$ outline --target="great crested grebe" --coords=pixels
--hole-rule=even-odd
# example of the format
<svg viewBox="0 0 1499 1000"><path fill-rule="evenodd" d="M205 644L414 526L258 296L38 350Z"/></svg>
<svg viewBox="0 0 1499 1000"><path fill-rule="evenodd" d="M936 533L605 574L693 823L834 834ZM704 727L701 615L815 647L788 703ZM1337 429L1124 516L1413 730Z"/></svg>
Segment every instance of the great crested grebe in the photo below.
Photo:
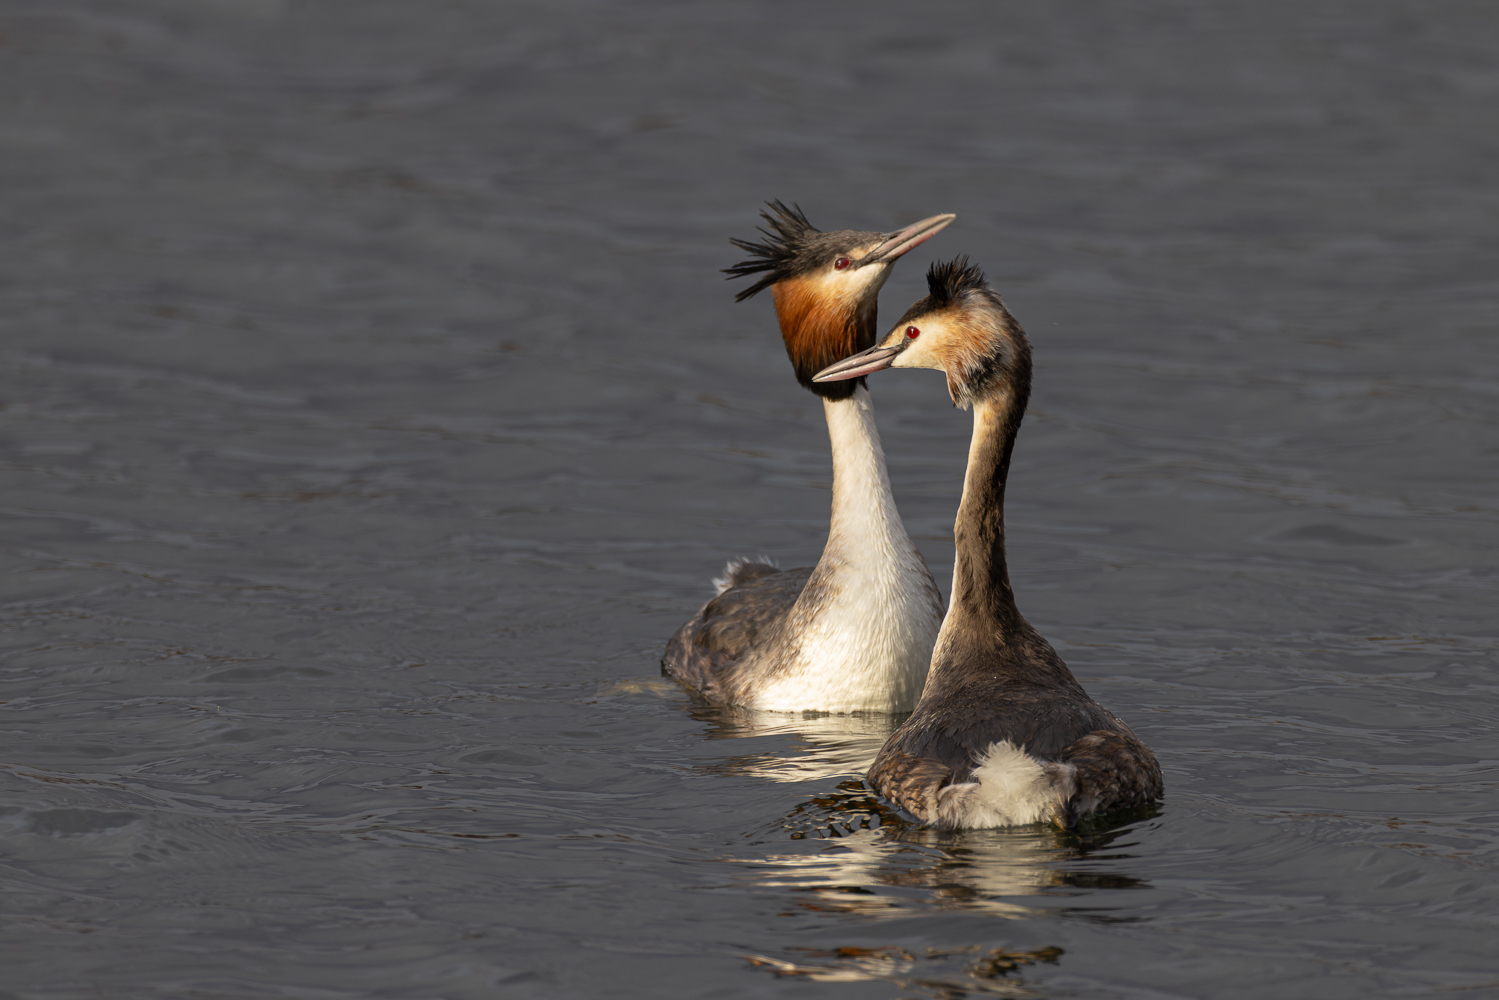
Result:
<svg viewBox="0 0 1499 1000"><path fill-rule="evenodd" d="M1158 761L1125 724L1090 698L1049 643L1017 610L1006 566L1003 499L1013 445L1029 397L1032 370L1030 342L978 269L964 257L928 270L929 294L912 306L880 344L822 370L814 379L820 383L857 378L889 367L943 369L954 404L974 410L974 428L955 532L956 556L949 609L938 636L925 689L913 714L889 737L868 774L869 783L882 796L925 823L941 829L998 827L1049 820L1064 828L1085 817L1117 808L1148 805L1161 796L1162 780Z"/></svg>
<svg viewBox="0 0 1499 1000"><path fill-rule="evenodd" d="M829 537L817 566L783 570L762 562L735 559L715 582L719 593L673 636L664 652L662 672L690 686L711 702L770 711L909 711L919 696L943 613L941 597L920 553L906 533L894 503L868 391L862 381L813 384L812 374L837 359L875 343L877 295L897 259L947 226L956 216L939 214L892 233L845 231L823 233L811 226L799 208L771 202L763 243L731 241L751 257L726 271L731 277L764 274L735 297L738 302L770 287L787 351L801 384L821 397L833 450L833 494Z"/></svg>

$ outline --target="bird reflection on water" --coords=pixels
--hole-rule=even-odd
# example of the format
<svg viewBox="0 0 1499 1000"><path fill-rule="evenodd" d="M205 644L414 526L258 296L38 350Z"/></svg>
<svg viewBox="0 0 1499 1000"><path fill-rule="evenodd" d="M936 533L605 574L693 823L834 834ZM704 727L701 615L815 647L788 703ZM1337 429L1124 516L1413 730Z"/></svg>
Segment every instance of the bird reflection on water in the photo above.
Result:
<svg viewBox="0 0 1499 1000"><path fill-rule="evenodd" d="M1083 834L1038 825L986 833L946 834L908 824L879 806L881 825L821 838L825 845L813 853L803 851L769 854L755 864L750 878L761 885L788 888L808 895L795 904L802 911L898 916L933 906L974 911L1013 919L1066 915L1111 920L1096 904L1084 912L1053 905L1028 905L1017 898L1067 896L1069 889L1134 889L1147 884L1116 869L1128 856L1117 853L1130 844L1118 842L1133 828L1127 825ZM857 782L846 782L834 796L818 796L788 817L785 825L807 824L813 810L825 810L821 830L837 829L841 820L874 800ZM849 810L837 799L855 804Z"/></svg>
<svg viewBox="0 0 1499 1000"><path fill-rule="evenodd" d="M751 775L779 782L800 782L862 775L874 761L880 749L901 718L883 713L828 714L824 713L768 713L700 703L689 711L693 718L709 726L703 736L711 740L741 739L755 737L790 736L794 741L789 753L733 755L708 767L714 773Z"/></svg>
<svg viewBox="0 0 1499 1000"><path fill-rule="evenodd" d="M836 921L856 917L860 945L827 949L789 949L785 956L745 955L746 960L779 976L822 982L886 981L913 995L945 999L965 995L1038 996L1023 974L1036 963L1061 964L1063 951L1055 946L1016 951L997 941L926 949L924 955L895 944L867 945L878 924L941 908L1016 921L1071 917L1106 923L1129 919L1111 916L1091 890L1145 888L1147 883L1117 870L1130 843L1126 836L1145 815L1107 829L1061 830L1044 825L946 833L908 823L879 802L861 781L845 780L834 792L814 795L783 821L801 852L775 852L751 862L745 880L760 888L788 894L784 917L825 916ZM1090 889L1087 908L1056 905L1057 898Z"/></svg>
<svg viewBox="0 0 1499 1000"><path fill-rule="evenodd" d="M868 941L872 926L938 909L1015 920L1071 918L1106 923L1130 921L1099 905L1098 890L1147 888L1149 884L1120 870L1130 863L1131 832L1158 814L1154 807L1065 830L1042 824L997 829L943 832L911 822L879 800L861 779L901 717L883 714L765 713L708 704L695 698L684 710L703 726L706 740L777 738L775 751L729 755L698 767L713 773L749 775L780 783L808 783L810 793L783 816L745 833L753 847L720 860L740 870L736 883L781 898L780 916L853 921L861 940L837 948L790 948L776 955L744 954L746 961L777 976L819 982L887 981L909 995L945 999L966 995L1039 996L1025 981L1028 969L1066 962L1060 947L1014 948L1000 940L952 942L950 946L912 950L908 945ZM600 696L649 693L666 698L681 693L673 683L654 678L619 683ZM1087 893L1087 906L1067 906L1067 897Z"/></svg>
<svg viewBox="0 0 1499 1000"><path fill-rule="evenodd" d="M772 970L779 977L794 977L816 982L853 982L883 980L910 991L945 1000L952 1000L972 994L1018 997L1039 996L1019 978L1008 978L1012 972L1037 963L1057 964L1064 950L1051 946L1026 951L978 946L950 949L927 948L922 956L895 945L869 948L845 947L827 950L793 949L807 954L804 960L793 962L752 955L745 956L751 964Z"/></svg>

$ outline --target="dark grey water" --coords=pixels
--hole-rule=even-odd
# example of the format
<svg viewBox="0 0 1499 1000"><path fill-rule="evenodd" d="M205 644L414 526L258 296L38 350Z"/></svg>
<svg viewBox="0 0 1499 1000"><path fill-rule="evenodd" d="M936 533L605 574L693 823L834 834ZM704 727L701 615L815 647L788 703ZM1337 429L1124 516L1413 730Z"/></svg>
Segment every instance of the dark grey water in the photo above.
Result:
<svg viewBox="0 0 1499 1000"><path fill-rule="evenodd" d="M0 15L0 453L5 627L0 679L0 998L902 997L1333 998L1499 995L1499 476L1499 7L1481 2L791 4L7 0ZM920 293L926 261L964 251L985 266L1034 340L1039 372L1011 483L1012 566L1022 606L1098 698L1128 719L1161 756L1169 795L1159 816L1082 838L1031 828L943 837L884 824L850 784L892 719L737 717L700 710L657 673L659 651L729 556L764 553L797 566L821 550L831 475L818 401L792 382L767 301L735 306L718 273L766 197L799 201L820 226L887 229L944 210L960 220L900 267L883 295L887 322ZM892 373L873 382L897 497L939 580L945 582L969 419L946 404L940 375Z"/></svg>

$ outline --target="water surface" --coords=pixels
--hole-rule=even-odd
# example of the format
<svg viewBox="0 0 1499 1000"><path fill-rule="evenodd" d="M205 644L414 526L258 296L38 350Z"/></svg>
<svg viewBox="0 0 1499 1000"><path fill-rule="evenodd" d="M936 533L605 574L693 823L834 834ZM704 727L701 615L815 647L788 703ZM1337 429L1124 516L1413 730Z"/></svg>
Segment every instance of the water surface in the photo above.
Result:
<svg viewBox="0 0 1499 1000"><path fill-rule="evenodd" d="M0 323L4 642L0 671L0 998L900 997L1353 998L1499 994L1499 660L1496 490L1499 286L1499 10L1473 3L789 4L11 0L0 12ZM797 200L821 227L887 229L945 210L960 220L901 265L884 292L886 322L920 294L926 262L963 251L983 265L1035 342L1037 382L1010 479L1011 566L1021 606L1098 699L1130 722L1162 759L1169 793L1160 814L1073 835L1038 827L943 836L890 824L853 780L895 719L736 715L702 708L657 674L660 649L737 554L806 565L826 533L830 467L818 400L793 383L766 300L737 305L721 276L764 198ZM897 372L871 380L899 505L944 590L969 425L934 374Z"/></svg>

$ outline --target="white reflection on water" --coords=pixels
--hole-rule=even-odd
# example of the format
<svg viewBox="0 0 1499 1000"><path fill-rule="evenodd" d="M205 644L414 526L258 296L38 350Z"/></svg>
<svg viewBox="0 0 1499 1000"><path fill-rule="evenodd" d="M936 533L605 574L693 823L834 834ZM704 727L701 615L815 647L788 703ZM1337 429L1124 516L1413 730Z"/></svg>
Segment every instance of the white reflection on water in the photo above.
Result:
<svg viewBox="0 0 1499 1000"><path fill-rule="evenodd" d="M1128 827L1082 835L1041 826L950 834L912 827L891 816L892 823L826 840L801 842L801 846L826 845L812 852L775 852L754 860L726 859L749 870L741 878L757 887L789 894L791 901L783 916L816 914L837 918L856 917L878 921L915 916L933 909L962 911L1009 920L1036 920L1072 915L1109 923L1093 895L1085 914L1043 897L1070 896L1080 889L1143 888L1147 883L1124 874L1096 870L1087 855L1112 844ZM885 981L913 994L942 998L972 994L1023 997L1037 995L1019 973L1038 963L1058 964L1064 950L1051 946L1025 951L996 947L991 943L927 949L921 955L899 945L788 949L789 957L743 956L752 963L777 975L819 982ZM856 782L844 782L836 793L815 798L809 807L831 813L847 807L846 800L870 797ZM1111 849L1110 863L1122 858ZM868 925L859 934L867 942Z"/></svg>
<svg viewBox="0 0 1499 1000"><path fill-rule="evenodd" d="M710 739L733 739L782 735L794 737L792 744L785 752L733 756L723 761L722 770L754 775L778 782L803 782L845 776L863 776L902 717L876 713L831 715L818 713L769 713L705 707L693 715L712 725L705 735Z"/></svg>
<svg viewBox="0 0 1499 1000"><path fill-rule="evenodd" d="M790 888L808 895L796 904L801 910L897 916L932 907L959 909L1012 919L1051 916L1058 912L1056 905L1033 906L1019 900L1085 884L1091 888L1137 888L1145 883L1124 874L1074 870L1069 866L1103 843L1081 844L1077 835L1038 826L1004 831L986 831L954 836L904 826L875 829L859 830L830 841L816 841L828 845L815 852L776 852L750 863L749 879L765 887Z"/></svg>
<svg viewBox="0 0 1499 1000"><path fill-rule="evenodd" d="M881 746L904 717L877 713L832 714L824 713L773 713L697 703L689 710L693 718L708 725L703 737L712 741L764 737L790 737L790 746L777 746L773 752L731 755L707 768L715 773L752 775L778 782L820 781L840 777L862 777L873 762ZM601 689L594 699L645 697L667 698L687 693L676 681L663 677L627 678Z"/></svg>

